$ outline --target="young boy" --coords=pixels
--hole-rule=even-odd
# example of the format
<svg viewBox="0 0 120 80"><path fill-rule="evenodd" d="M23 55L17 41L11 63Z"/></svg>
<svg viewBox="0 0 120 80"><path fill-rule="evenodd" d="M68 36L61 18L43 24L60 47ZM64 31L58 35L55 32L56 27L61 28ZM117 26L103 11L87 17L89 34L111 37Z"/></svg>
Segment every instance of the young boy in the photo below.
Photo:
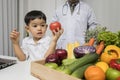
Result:
<svg viewBox="0 0 120 80"><path fill-rule="evenodd" d="M58 39L61 35L63 33L63 29L59 30L58 28L58 32L54 31L52 32L53 34L52 38L49 37L45 35L48 25L46 23L46 17L44 13L40 11L34 10L35 11L31 11L27 13L24 19L26 24L25 30L26 28L26 30L29 34L29 36L23 39L21 48L19 44L19 39L20 33L15 30L13 30L10 34L10 38L12 42L15 54L20 61L24 61L28 59L33 60L38 60L44 58L45 58L50 54L51 54L55 51L56 45Z"/></svg>

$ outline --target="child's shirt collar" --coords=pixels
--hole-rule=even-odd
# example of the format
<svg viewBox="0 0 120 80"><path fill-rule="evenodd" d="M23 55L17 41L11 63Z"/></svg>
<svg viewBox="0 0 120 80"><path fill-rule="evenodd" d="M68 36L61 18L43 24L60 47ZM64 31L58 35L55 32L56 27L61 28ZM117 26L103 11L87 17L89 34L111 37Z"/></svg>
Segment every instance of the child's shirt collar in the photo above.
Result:
<svg viewBox="0 0 120 80"><path fill-rule="evenodd" d="M48 36L44 36L36 43L38 44L35 43L32 37L28 37L27 41L28 39L28 41L25 43L33 45L42 44L45 42L46 42L51 38Z"/></svg>

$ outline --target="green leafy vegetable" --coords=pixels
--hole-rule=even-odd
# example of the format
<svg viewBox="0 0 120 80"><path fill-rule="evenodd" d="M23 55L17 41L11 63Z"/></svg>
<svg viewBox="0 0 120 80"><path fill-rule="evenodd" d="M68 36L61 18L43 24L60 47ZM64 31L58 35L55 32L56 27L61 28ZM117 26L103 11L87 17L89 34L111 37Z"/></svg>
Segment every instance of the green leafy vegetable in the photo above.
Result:
<svg viewBox="0 0 120 80"><path fill-rule="evenodd" d="M105 46L110 45L115 45L118 39L118 38L117 34L110 31L104 31L100 33L99 32L97 39L98 42L103 41L105 42Z"/></svg>
<svg viewBox="0 0 120 80"><path fill-rule="evenodd" d="M86 43L89 42L89 41L92 37L96 40L99 33L103 31L106 31L107 28L100 25L97 25L94 29L90 29L85 32L85 41ZM95 42L96 44L96 41Z"/></svg>
<svg viewBox="0 0 120 80"><path fill-rule="evenodd" d="M120 31L117 32L118 40L116 42L116 46L120 47Z"/></svg>

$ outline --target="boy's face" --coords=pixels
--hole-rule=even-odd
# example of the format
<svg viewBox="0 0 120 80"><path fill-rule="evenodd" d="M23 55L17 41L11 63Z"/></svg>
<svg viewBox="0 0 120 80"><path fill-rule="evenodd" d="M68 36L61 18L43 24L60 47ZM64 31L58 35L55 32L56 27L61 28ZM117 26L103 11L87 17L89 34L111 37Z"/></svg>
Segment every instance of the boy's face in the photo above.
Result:
<svg viewBox="0 0 120 80"><path fill-rule="evenodd" d="M31 20L28 26L26 26L27 31L31 33L33 37L34 40L37 41L43 37L44 36L47 29L47 27L46 22L42 19L33 19L35 20Z"/></svg>

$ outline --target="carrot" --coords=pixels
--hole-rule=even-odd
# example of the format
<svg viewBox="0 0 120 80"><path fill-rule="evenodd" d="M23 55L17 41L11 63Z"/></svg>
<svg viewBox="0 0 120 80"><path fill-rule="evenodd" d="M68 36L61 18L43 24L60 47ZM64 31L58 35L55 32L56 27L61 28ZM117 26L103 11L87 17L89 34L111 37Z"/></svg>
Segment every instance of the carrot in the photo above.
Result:
<svg viewBox="0 0 120 80"><path fill-rule="evenodd" d="M99 54L101 54L102 50L103 52L104 46L104 42L102 40L99 45L97 47L96 53Z"/></svg>
<svg viewBox="0 0 120 80"><path fill-rule="evenodd" d="M88 45L93 46L93 43L94 45L95 39L93 38L91 38L88 43Z"/></svg>

